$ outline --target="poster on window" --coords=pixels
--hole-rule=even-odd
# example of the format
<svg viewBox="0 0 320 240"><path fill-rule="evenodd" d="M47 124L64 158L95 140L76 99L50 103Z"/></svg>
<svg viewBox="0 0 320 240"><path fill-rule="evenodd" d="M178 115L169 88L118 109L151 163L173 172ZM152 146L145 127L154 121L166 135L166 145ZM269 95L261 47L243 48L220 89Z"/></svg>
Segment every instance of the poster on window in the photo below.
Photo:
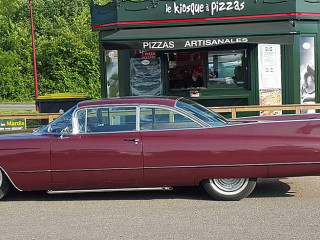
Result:
<svg viewBox="0 0 320 240"><path fill-rule="evenodd" d="M119 86L118 67L118 51L116 50L106 50L105 53L105 74L107 81L107 96L110 98L115 97L119 97Z"/></svg>
<svg viewBox="0 0 320 240"><path fill-rule="evenodd" d="M300 92L301 104L315 104L315 88L316 90L315 81L315 58L314 41L314 37L300 37ZM316 111L312 109L302 111L302 113L313 113Z"/></svg>
<svg viewBox="0 0 320 240"><path fill-rule="evenodd" d="M260 104L261 106L274 105L281 105L282 101L281 94L281 89L267 89L265 90L260 90ZM281 115L282 113L282 111L262 111L261 110L260 115Z"/></svg>
<svg viewBox="0 0 320 240"><path fill-rule="evenodd" d="M259 64L259 98L261 106L272 105L281 105L282 101L281 72L281 52L280 45L276 44L259 44L258 50L259 50L258 58ZM261 111L259 115L277 115L282 114L282 111Z"/></svg>
<svg viewBox="0 0 320 240"><path fill-rule="evenodd" d="M276 44L259 44L259 88L260 90L267 89L281 89L281 60L280 45Z"/></svg>
<svg viewBox="0 0 320 240"><path fill-rule="evenodd" d="M160 58L148 59L134 58L130 58L130 74L131 94L134 96L158 96L162 95L163 85L161 77L161 63Z"/></svg>

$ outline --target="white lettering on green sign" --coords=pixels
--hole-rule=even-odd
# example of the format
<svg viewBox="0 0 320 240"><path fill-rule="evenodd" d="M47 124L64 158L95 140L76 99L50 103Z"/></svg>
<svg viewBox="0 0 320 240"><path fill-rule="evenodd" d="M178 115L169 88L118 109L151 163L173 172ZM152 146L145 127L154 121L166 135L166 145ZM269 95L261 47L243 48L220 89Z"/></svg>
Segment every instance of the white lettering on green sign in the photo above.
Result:
<svg viewBox="0 0 320 240"><path fill-rule="evenodd" d="M243 43L247 43L249 39L245 38L231 38L229 39L218 39L194 40L187 40L184 47L187 48L196 48L214 46L219 45L230 44Z"/></svg>
<svg viewBox="0 0 320 240"><path fill-rule="evenodd" d="M195 3L187 4L181 3L179 4L175 2L173 2L173 7L168 4L165 5L165 13L172 14L179 14L177 15L186 14L191 14L192 16L206 12L208 12L213 17L216 13L228 11L242 11L245 7L245 2L236 0L237 1L229 1L225 2L219 1L214 1L210 3Z"/></svg>
<svg viewBox="0 0 320 240"><path fill-rule="evenodd" d="M143 49L173 49L175 47L175 43L172 41L151 41L149 42L143 42Z"/></svg>

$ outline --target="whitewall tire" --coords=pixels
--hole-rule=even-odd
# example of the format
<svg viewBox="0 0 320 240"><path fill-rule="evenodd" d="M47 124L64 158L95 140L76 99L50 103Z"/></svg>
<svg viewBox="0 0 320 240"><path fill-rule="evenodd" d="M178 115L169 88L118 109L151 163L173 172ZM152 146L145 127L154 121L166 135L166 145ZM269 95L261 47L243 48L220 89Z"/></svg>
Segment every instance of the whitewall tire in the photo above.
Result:
<svg viewBox="0 0 320 240"><path fill-rule="evenodd" d="M256 185L256 179L242 178L232 178L226 179L228 178L224 179L209 179L202 182L202 184L207 193L212 197L217 200L230 201L237 201L250 195L251 193L254 189Z"/></svg>

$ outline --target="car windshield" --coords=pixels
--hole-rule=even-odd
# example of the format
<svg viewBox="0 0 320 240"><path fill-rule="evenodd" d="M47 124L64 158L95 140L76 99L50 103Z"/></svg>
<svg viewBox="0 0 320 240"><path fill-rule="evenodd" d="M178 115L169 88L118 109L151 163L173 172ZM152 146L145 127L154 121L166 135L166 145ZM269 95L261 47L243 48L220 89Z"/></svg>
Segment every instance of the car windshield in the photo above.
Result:
<svg viewBox="0 0 320 240"><path fill-rule="evenodd" d="M220 126L228 123L229 121L225 118L219 114L218 114L199 104L193 101L184 98L180 98L176 103L176 107L177 107L186 111L190 113L205 122L211 125L212 126Z"/></svg>
<svg viewBox="0 0 320 240"><path fill-rule="evenodd" d="M71 133L72 131L72 117L73 113L76 108L76 106L70 109L65 113L54 121L41 130L41 133L60 133L65 129L66 129L66 133Z"/></svg>

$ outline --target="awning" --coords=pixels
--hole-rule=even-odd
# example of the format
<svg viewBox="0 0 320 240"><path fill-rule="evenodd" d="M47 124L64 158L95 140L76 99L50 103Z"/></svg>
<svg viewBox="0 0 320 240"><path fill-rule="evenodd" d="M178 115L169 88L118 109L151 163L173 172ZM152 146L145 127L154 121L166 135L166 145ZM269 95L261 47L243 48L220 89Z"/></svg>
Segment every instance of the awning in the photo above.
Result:
<svg viewBox="0 0 320 240"><path fill-rule="evenodd" d="M177 50L210 47L229 44L246 43L287 44L293 44L294 40L294 35L299 33L290 23L289 21L284 21L280 22L270 22L248 23L192 26L170 27L141 28L131 29L122 29L107 36L101 38L104 47L111 50L122 49L160 50Z"/></svg>

